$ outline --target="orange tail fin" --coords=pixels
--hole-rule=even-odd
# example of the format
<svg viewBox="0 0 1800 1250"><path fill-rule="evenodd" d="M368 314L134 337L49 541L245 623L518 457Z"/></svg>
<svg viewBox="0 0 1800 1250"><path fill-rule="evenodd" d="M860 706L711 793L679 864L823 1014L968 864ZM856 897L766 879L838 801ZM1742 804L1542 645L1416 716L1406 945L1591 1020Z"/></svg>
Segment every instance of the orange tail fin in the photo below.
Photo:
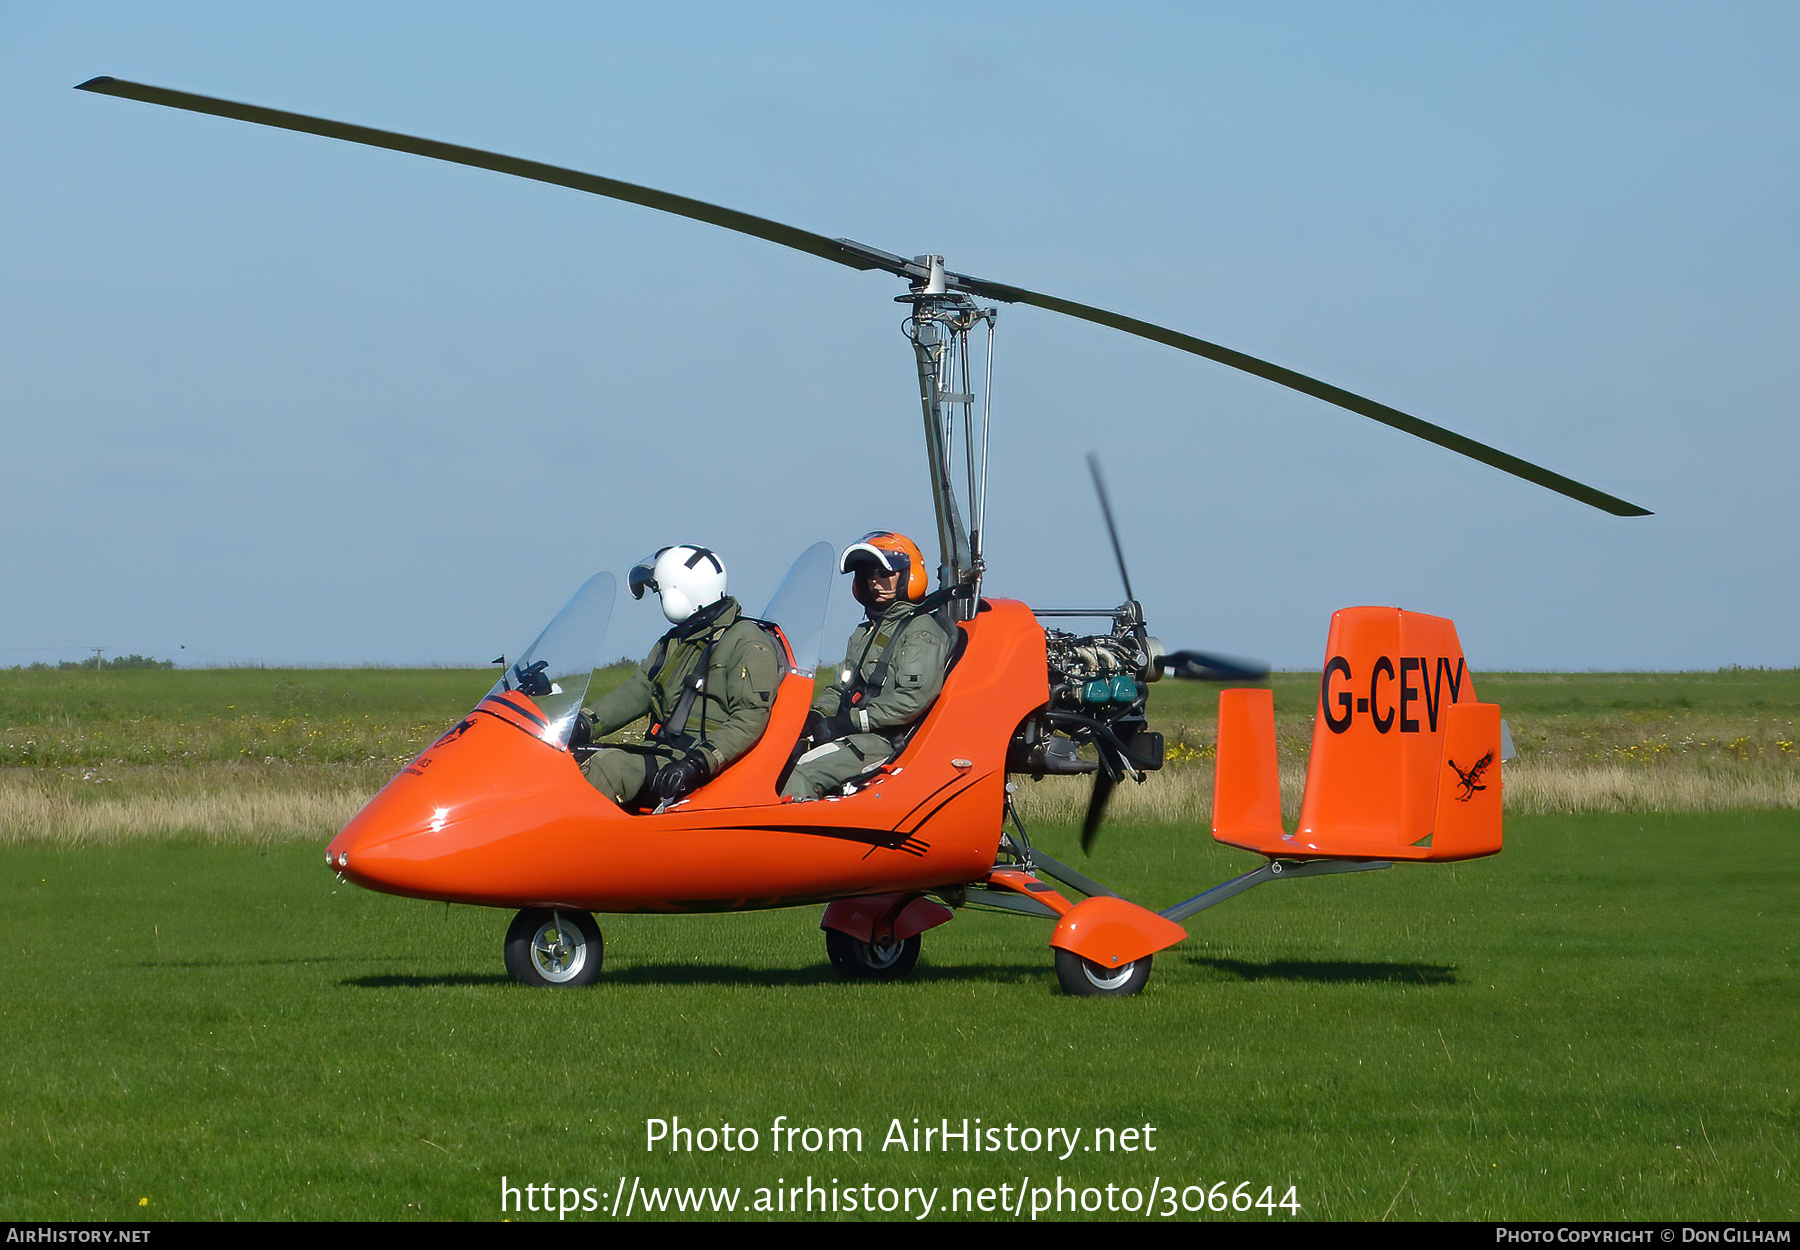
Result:
<svg viewBox="0 0 1800 1250"><path fill-rule="evenodd" d="M1229 690L1222 693L1215 795L1214 837L1222 842L1275 857L1454 860L1493 854L1501 850L1501 730L1498 706L1479 703L1451 620L1392 608L1365 607L1340 610L1332 618L1299 826L1293 835L1281 832L1272 696L1267 690Z"/></svg>
<svg viewBox="0 0 1800 1250"><path fill-rule="evenodd" d="M1245 839L1260 841L1283 838L1272 691L1265 689L1228 689L1221 692L1213 814L1214 838L1231 844L1249 846Z"/></svg>

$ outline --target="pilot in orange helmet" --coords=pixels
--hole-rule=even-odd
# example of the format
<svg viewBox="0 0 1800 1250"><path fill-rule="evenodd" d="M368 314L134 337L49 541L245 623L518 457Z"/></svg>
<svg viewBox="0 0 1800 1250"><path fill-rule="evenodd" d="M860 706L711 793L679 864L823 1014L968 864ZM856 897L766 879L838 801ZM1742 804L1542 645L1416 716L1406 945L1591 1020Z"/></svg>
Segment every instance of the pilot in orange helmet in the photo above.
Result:
<svg viewBox="0 0 1800 1250"><path fill-rule="evenodd" d="M920 610L929 582L921 549L904 535L877 530L844 550L839 570L854 576L853 594L868 616L853 632L833 683L815 697L807 731L815 745L800 757L782 791L785 798L818 798L893 758L941 691L950 642L936 615Z"/></svg>

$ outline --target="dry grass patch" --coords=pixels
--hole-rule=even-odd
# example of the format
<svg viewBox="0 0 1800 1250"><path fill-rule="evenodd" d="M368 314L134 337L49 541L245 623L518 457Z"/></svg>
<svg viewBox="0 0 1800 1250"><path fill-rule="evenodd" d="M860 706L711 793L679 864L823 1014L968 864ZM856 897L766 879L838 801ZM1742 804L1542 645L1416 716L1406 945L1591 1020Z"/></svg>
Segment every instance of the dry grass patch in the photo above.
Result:
<svg viewBox="0 0 1800 1250"><path fill-rule="evenodd" d="M1582 765L1560 761L1519 761L1507 768L1504 807L1509 814L1563 814L1611 812L1705 812L1748 809L1792 810L1800 807L1800 770L1769 767L1648 767L1619 764Z"/></svg>
<svg viewBox="0 0 1800 1250"><path fill-rule="evenodd" d="M1505 766L1504 812L1512 816L1590 813L1661 813L1800 809L1800 769L1753 763L1736 766L1703 765L1697 761L1667 766L1574 763L1565 760L1520 758ZM1129 823L1192 823L1210 827L1214 771L1210 761L1167 767L1138 786L1126 781L1115 790L1108 808L1108 819ZM1038 783L1022 778L1015 800L1026 826L1079 823L1085 812L1093 780L1085 777L1049 777ZM1305 780L1304 759L1283 758L1280 771L1284 819L1290 829L1297 823Z"/></svg>
<svg viewBox="0 0 1800 1250"><path fill-rule="evenodd" d="M104 845L147 840L183 840L250 845L330 839L388 779L387 764L366 767L218 766L191 769L122 767L60 770L0 769L0 844Z"/></svg>
<svg viewBox="0 0 1800 1250"><path fill-rule="evenodd" d="M250 845L330 839L389 778L389 764L345 766L221 765L194 768L116 766L81 769L0 769L0 844L106 845L137 841L182 840ZM1800 770L1753 763L1735 766L1596 764L1525 758L1506 766L1505 811L1512 816L1593 813L1659 813L1800 809ZM1210 825L1214 769L1210 760L1170 766L1139 785L1126 782L1114 791L1108 819L1129 823ZM1049 777L1040 782L1019 778L1016 805L1028 829L1081 822L1093 782L1087 777ZM1297 822L1305 778L1303 759L1284 759L1281 768L1284 819L1291 829Z"/></svg>

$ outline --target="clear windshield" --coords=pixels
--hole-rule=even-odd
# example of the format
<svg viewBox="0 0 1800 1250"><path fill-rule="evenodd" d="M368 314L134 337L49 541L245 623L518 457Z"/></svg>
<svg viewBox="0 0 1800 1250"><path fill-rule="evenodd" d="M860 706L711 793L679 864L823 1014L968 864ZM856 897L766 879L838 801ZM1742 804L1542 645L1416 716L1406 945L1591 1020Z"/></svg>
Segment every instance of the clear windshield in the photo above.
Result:
<svg viewBox="0 0 1800 1250"><path fill-rule="evenodd" d="M830 593L837 563L835 549L825 541L806 549L793 563L762 614L762 618L780 626L794 652L796 670L811 676L818 664Z"/></svg>
<svg viewBox="0 0 1800 1250"><path fill-rule="evenodd" d="M603 657L604 640L615 605L617 581L611 573L599 573L587 580L540 634L508 668L489 694L517 691L531 698L548 722L539 737L556 747L566 747L574 720L581 707L591 675Z"/></svg>

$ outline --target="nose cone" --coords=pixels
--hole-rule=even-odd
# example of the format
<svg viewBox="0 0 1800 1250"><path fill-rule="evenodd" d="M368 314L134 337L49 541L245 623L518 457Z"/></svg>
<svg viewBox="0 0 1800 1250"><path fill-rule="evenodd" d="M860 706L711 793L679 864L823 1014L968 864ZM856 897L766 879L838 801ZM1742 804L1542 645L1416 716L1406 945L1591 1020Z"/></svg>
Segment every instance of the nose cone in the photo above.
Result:
<svg viewBox="0 0 1800 1250"><path fill-rule="evenodd" d="M410 767L370 800L327 847L327 865L361 887L411 895L427 883L407 865L440 857L453 848L442 838L460 804L445 792L445 786L414 776Z"/></svg>
<svg viewBox="0 0 1800 1250"><path fill-rule="evenodd" d="M542 875L546 840L567 836L566 825L591 821L604 801L586 782L570 755L497 718L477 714L432 746L381 790L327 846L328 866L356 884L377 891L436 900L517 905L532 903Z"/></svg>

